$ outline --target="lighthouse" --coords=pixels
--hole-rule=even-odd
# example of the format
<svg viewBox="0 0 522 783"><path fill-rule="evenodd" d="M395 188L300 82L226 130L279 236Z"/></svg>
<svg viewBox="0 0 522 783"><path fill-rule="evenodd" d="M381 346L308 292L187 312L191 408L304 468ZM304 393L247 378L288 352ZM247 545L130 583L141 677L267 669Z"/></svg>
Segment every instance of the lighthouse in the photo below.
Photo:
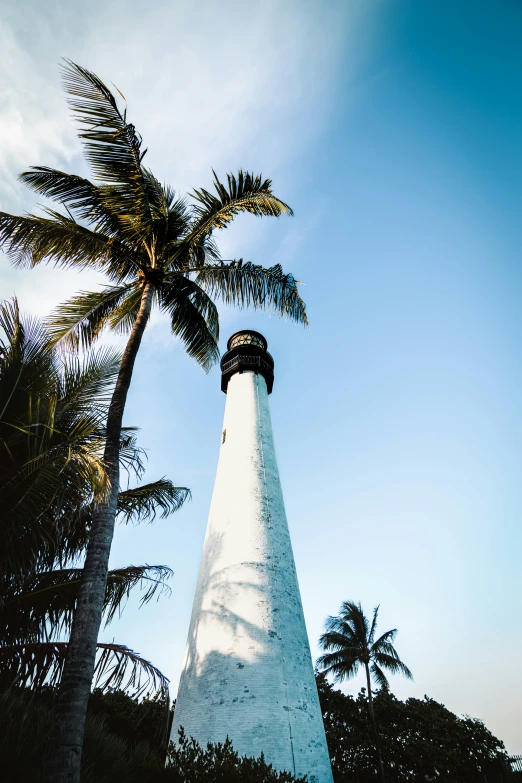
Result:
<svg viewBox="0 0 522 783"><path fill-rule="evenodd" d="M263 335L247 329L231 336L221 363L221 390L227 394L219 459L173 723L171 739L176 742L180 726L202 745L224 741L228 735L239 755L259 756L263 753L267 762L300 777L306 775L310 783L332 783L332 774L310 652L276 458L268 398L274 384L274 362Z"/></svg>

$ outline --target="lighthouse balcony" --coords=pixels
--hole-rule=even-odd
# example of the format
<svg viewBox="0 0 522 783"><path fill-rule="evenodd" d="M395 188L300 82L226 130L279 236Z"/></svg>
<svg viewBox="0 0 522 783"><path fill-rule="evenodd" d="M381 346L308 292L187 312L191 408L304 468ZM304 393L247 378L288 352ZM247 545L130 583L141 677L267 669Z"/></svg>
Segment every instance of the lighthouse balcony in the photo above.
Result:
<svg viewBox="0 0 522 783"><path fill-rule="evenodd" d="M252 371L260 373L265 378L268 394L272 392L274 377L274 365L269 353L263 351L266 358L260 355L254 355L251 353L239 353L226 361L223 362L221 367L222 373L222 378L221 389L226 393L228 383L233 374L245 371Z"/></svg>

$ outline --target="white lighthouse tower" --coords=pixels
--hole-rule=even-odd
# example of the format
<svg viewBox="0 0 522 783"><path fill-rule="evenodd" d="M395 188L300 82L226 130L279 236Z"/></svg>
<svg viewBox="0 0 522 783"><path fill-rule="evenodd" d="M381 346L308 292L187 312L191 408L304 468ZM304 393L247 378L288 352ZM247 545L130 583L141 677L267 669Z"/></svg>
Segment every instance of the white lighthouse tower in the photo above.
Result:
<svg viewBox="0 0 522 783"><path fill-rule="evenodd" d="M307 775L310 783L332 783L332 775L292 551L274 446L268 398L272 390L274 363L263 336L256 331L241 331L229 338L227 352L222 359L222 389L227 396L219 460L171 736L176 742L180 725L201 744L224 741L228 735L240 755L263 756L277 769L289 771L297 776Z"/></svg>

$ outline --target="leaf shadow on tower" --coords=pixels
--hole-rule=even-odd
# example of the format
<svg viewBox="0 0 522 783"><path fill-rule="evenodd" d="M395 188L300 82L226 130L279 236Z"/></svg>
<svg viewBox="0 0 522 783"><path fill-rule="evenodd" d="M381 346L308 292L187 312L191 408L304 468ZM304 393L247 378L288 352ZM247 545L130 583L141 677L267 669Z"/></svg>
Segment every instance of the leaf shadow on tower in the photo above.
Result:
<svg viewBox="0 0 522 783"><path fill-rule="evenodd" d="M257 561L242 562L238 565L219 567L224 535L209 532L205 543L189 632L185 661L178 700L179 714L174 717L174 733L181 724L190 737L192 719L203 737L211 732L222 742L231 732L240 712L248 724L241 727L241 743L237 749L250 753L257 748L262 752L264 739L274 734L274 723L283 745L288 743L291 732L291 710L298 709L306 714L310 700L308 683L301 683L302 698L292 699L293 708L288 704L280 614L277 566L266 556ZM303 650L303 656L310 655L308 648ZM252 616L257 616L257 623L251 621ZM249 619L240 610L245 609Z"/></svg>
<svg viewBox="0 0 522 783"><path fill-rule="evenodd" d="M230 566L219 567L223 543L223 534L210 533L205 542L189 631L184 671L193 670L199 678L209 669L208 657L214 655L237 658L239 663L254 665L260 656L264 659L270 648L270 640L281 635L275 630L273 598L275 577L273 566L260 561L246 561ZM259 625L251 621L252 614L258 615ZM202 644L203 638L209 646Z"/></svg>

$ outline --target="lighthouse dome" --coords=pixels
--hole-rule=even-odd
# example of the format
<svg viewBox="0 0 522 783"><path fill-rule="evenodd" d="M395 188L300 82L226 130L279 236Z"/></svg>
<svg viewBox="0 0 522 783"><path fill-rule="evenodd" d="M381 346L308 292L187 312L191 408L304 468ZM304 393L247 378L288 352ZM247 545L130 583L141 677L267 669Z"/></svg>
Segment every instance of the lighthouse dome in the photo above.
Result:
<svg viewBox="0 0 522 783"><path fill-rule="evenodd" d="M267 342L263 335L256 331L252 330L243 330L235 333L230 337L227 343L227 351L239 346L250 345L257 345L265 351L267 350Z"/></svg>

